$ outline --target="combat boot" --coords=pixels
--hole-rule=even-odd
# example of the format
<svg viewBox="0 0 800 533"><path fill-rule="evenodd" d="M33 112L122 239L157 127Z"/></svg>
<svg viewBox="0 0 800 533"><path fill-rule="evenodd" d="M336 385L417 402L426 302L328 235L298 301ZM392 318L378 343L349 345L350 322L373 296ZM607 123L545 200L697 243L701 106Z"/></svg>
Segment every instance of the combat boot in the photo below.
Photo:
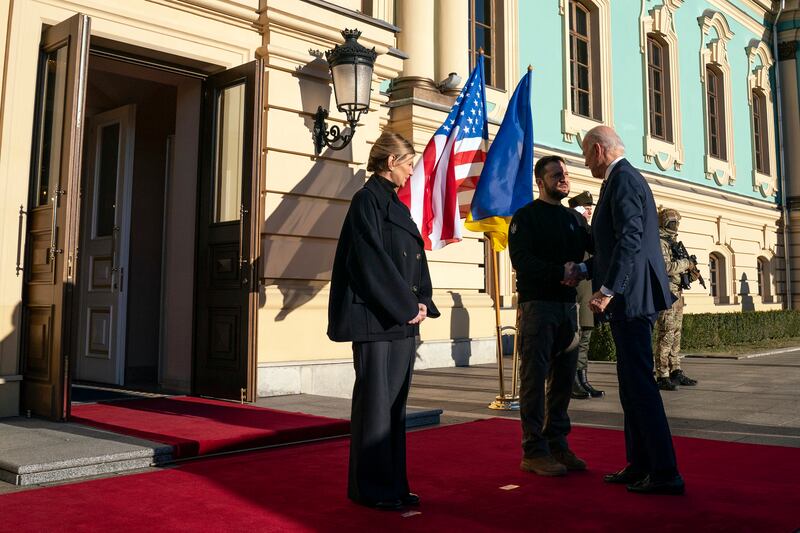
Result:
<svg viewBox="0 0 800 533"><path fill-rule="evenodd" d="M670 373L670 379L673 383L677 385L690 386L694 386L698 383L697 380L692 379L685 375L681 369L677 369Z"/></svg>
<svg viewBox="0 0 800 533"><path fill-rule="evenodd" d="M588 377L587 370L583 369L578 371L578 379L582 388L593 398L600 398L604 396L604 391L595 389L588 381Z"/></svg>
<svg viewBox="0 0 800 533"><path fill-rule="evenodd" d="M678 388L674 382L668 377L660 377L656 379L659 390L674 391Z"/></svg>
<svg viewBox="0 0 800 533"><path fill-rule="evenodd" d="M579 374L580 373L576 372L573 381L571 393L571 399L587 399L590 397L589 393L583 387L579 379Z"/></svg>

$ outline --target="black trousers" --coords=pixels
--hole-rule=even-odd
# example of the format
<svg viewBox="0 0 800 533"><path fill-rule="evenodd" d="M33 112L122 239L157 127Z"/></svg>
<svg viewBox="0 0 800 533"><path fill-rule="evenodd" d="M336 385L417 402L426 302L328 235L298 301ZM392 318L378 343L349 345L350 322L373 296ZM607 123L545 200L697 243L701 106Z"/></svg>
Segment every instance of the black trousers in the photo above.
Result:
<svg viewBox="0 0 800 533"><path fill-rule="evenodd" d="M571 396L572 383L575 375L578 354L577 317L577 306L575 302L553 302L536 300L520 303L519 335L520 339L520 415L523 432L522 445L524 456L529 458L547 455L554 451L568 448L566 437L571 430L570 420L567 412Z"/></svg>
<svg viewBox="0 0 800 533"><path fill-rule="evenodd" d="M624 415L624 426L627 460L634 470L651 474L655 478L669 478L677 474L677 464L670 431L661 396L653 374L652 330L656 315L648 317L639 317L631 319L611 320L610 325L613 338L616 346L619 393Z"/></svg>
<svg viewBox="0 0 800 533"><path fill-rule="evenodd" d="M398 499L410 492L406 472L406 405L415 358L416 344L414 336L398 340L353 343L354 364L356 376L352 399L348 498L367 504Z"/></svg>

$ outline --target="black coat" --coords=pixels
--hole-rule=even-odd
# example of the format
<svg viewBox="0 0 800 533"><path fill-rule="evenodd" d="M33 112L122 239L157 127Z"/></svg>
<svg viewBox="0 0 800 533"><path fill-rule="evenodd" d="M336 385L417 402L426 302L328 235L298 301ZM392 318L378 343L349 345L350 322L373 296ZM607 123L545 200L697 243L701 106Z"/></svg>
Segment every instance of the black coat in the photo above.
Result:
<svg viewBox="0 0 800 533"><path fill-rule="evenodd" d="M418 302L427 305L427 317L435 318L441 315L432 300L432 286L422 239L407 207L400 201L388 180L374 174L361 190L354 195L340 234L333 266L328 313L329 321L327 335L332 340L362 342L400 339L418 334L418 326L407 324L418 314Z"/></svg>

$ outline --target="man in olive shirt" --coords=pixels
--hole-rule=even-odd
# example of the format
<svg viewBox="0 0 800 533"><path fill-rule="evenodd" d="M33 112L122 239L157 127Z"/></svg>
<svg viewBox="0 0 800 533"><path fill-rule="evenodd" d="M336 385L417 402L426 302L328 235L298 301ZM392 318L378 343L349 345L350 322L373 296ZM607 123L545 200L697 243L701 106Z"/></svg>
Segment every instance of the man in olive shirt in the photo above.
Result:
<svg viewBox="0 0 800 533"><path fill-rule="evenodd" d="M518 303L520 311L519 327L520 371L520 414L523 431L521 469L545 476L565 475L568 470L586 470L586 463L570 451L567 443L570 421L567 413L578 355L576 285L578 281L576 264L582 261L586 252L593 252L589 227L581 215L560 203L569 194L570 183L565 161L560 156L545 156L536 162L534 173L539 192L538 198L515 213L509 229L510 257L517 276Z"/></svg>

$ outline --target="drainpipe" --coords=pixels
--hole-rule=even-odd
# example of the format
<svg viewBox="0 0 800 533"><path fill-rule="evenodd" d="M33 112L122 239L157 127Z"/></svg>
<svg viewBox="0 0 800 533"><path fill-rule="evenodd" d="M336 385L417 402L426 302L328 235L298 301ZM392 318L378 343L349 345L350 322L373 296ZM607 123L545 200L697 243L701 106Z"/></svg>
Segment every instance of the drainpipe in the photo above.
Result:
<svg viewBox="0 0 800 533"><path fill-rule="evenodd" d="M785 0L781 0L780 7L774 21L772 29L773 47L773 54L775 58L775 69L778 123L778 134L780 169L780 177L781 197L783 220L784 255L785 263L785 275L786 309L792 309L791 264L789 236L789 210L787 204L786 181L782 112L782 98L780 76L780 60L778 46L778 23L785 6Z"/></svg>

